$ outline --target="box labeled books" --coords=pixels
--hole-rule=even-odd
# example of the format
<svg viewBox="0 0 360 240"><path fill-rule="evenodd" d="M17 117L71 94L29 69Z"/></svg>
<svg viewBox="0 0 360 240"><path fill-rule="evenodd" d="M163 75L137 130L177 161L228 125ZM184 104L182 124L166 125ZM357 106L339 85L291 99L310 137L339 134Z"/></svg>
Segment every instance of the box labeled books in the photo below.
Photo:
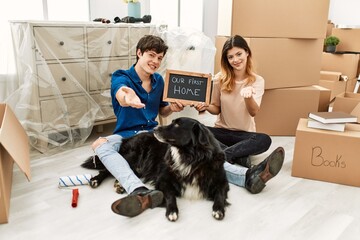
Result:
<svg viewBox="0 0 360 240"><path fill-rule="evenodd" d="M309 128L307 126L308 119L303 118L299 120L296 132L292 172L292 176L341 184L360 187L360 170L359 151L358 149L360 145L360 128L359 124L355 124L347 123L344 132L328 131Z"/></svg>

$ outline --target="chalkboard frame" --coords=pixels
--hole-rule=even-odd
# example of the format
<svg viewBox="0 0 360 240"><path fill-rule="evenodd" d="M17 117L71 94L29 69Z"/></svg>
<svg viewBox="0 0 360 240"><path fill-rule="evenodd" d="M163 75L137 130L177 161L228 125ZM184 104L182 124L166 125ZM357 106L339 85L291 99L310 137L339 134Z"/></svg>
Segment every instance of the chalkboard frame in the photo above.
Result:
<svg viewBox="0 0 360 240"><path fill-rule="evenodd" d="M167 69L166 71L165 84L163 98L164 101L170 102L174 102L177 100L181 101L182 103L191 105L195 103L204 102L207 104L210 104L211 84L212 78L211 74L200 73L196 72L192 72L176 70ZM203 90L201 93L201 97L204 98L204 101L199 101L190 99L182 98L174 98L169 95L169 88L171 85L170 80L172 75L173 77L174 75L178 75L182 76L186 79L188 79L192 77L199 78L203 79L206 83L205 92L205 94Z"/></svg>

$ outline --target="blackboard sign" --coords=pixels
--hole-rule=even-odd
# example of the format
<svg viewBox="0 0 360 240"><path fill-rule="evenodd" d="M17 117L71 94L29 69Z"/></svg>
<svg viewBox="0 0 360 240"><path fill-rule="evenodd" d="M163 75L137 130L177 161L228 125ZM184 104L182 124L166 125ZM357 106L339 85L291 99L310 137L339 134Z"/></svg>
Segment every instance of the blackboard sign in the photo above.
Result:
<svg viewBox="0 0 360 240"><path fill-rule="evenodd" d="M173 102L176 100L180 100L184 103L191 104L198 102L204 102L208 104L210 103L211 81L211 75L209 74L172 70L167 69L166 73L164 94L163 101Z"/></svg>

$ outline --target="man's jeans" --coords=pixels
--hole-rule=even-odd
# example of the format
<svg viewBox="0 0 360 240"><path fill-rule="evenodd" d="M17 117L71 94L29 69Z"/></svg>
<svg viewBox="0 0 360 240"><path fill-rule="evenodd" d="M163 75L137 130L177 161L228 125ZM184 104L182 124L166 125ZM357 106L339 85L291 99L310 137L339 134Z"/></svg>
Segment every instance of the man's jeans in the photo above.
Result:
<svg viewBox="0 0 360 240"><path fill-rule="evenodd" d="M103 137L107 139L107 142L103 143L95 149L95 152L98 156L109 172L119 181L128 194L132 192L137 188L146 186L142 182L134 173L130 167L128 163L118 152L120 148L122 141L122 137L116 134L105 137Z"/></svg>

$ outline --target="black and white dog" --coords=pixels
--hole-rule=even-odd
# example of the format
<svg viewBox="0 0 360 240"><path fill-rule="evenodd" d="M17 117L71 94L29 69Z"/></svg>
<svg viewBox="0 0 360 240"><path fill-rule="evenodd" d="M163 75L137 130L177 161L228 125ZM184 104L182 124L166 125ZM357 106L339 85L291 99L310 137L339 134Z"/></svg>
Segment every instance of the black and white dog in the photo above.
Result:
<svg viewBox="0 0 360 240"><path fill-rule="evenodd" d="M155 188L163 192L166 209L166 217L171 221L177 221L179 211L177 206L176 197L204 198L213 201L212 214L214 218L220 220L224 218L225 214L225 208L228 204L227 197L229 186L223 165L225 160L225 154L221 149L217 141L209 130L202 124L196 120L189 118L182 117L174 120L169 125L156 127L153 132L147 132L141 133L129 138L123 139L119 153L126 159L136 175L143 179L144 182L153 184ZM110 174L102 164L97 156L88 159L80 166L91 169L100 169L99 175L95 176L91 179L91 187L97 187Z"/></svg>

